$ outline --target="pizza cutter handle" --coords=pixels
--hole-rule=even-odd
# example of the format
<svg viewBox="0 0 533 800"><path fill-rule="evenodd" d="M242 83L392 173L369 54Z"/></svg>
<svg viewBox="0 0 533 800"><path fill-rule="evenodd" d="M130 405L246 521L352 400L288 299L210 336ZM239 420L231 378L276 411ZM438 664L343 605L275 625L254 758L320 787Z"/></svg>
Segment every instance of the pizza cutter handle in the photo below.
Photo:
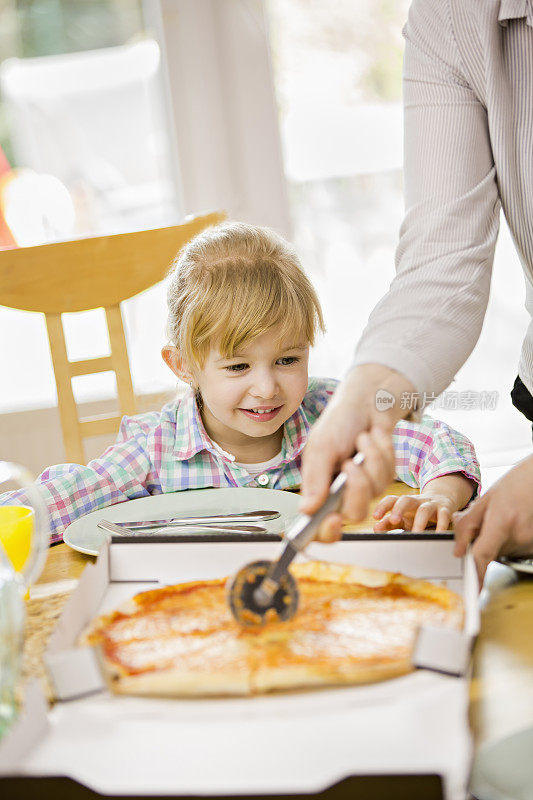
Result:
<svg viewBox="0 0 533 800"><path fill-rule="evenodd" d="M340 473L333 482L326 500L320 509L312 516L300 514L288 531L284 539L284 548L278 560L273 562L261 584L254 590L254 599L258 606L265 607L270 603L282 579L296 555L306 547L314 538L322 522L327 515L340 509L342 501L342 497L347 478L344 473ZM353 459L355 464L362 464L364 460L363 454L359 453Z"/></svg>
<svg viewBox="0 0 533 800"><path fill-rule="evenodd" d="M313 540L325 517L334 512L338 511L341 507L344 490L347 479L345 473L341 472L335 479L332 484L327 498L321 508L311 516L303 514L298 517L287 533L285 540L291 542L293 548L298 552L302 550ZM363 453L358 453L353 459L354 464L361 465L365 459Z"/></svg>

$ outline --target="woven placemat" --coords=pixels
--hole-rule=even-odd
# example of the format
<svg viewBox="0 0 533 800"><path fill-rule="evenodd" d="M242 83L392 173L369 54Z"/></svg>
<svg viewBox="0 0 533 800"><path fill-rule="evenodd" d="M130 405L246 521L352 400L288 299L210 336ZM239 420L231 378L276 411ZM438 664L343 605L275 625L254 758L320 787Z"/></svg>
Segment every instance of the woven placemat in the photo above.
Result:
<svg viewBox="0 0 533 800"><path fill-rule="evenodd" d="M55 627L71 591L64 591L50 596L31 598L26 601L26 626L21 679L22 684L30 678L38 678L46 697L52 702L54 698L53 690L47 675L43 659L44 652L50 635Z"/></svg>

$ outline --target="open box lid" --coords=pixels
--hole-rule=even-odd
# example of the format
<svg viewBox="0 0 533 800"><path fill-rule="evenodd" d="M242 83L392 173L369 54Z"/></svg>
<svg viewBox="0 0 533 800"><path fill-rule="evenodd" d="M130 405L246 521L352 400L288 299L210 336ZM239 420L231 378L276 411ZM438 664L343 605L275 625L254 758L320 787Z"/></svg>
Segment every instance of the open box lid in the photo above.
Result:
<svg viewBox="0 0 533 800"><path fill-rule="evenodd" d="M234 535L191 535L117 537L103 546L96 563L87 566L76 589L66 605L45 653L45 661L58 699L69 699L106 688L95 651L89 647L78 647L76 643L81 633L99 612L111 583L132 584L131 595L145 588L142 584L156 583L165 584L194 579L212 578L234 573L239 566L258 557L275 557L279 552L279 536L271 534ZM307 550L308 557L357 564L364 567L393 571L446 584L464 597L465 623L462 630L424 626L420 628L413 652L413 666L459 676L467 672L473 643L479 629L478 587L475 567L471 554L460 560L453 556L453 534L437 533L366 534L344 534L342 541L336 544L333 560L331 545L311 544Z"/></svg>

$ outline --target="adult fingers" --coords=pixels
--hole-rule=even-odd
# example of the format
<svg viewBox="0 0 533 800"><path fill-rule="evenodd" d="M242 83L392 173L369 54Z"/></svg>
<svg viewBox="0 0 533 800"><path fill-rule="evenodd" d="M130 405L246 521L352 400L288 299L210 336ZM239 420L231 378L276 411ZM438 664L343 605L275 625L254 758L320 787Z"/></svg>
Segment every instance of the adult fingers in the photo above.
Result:
<svg viewBox="0 0 533 800"><path fill-rule="evenodd" d="M359 435L357 439L357 449L360 454L364 456L364 460L362 468L368 485L371 497L379 494L379 486L383 468L381 450L376 444L374 438L367 432ZM343 507L346 513L350 503L350 495L345 490ZM345 467L343 464L343 472Z"/></svg>
<svg viewBox="0 0 533 800"><path fill-rule="evenodd" d="M360 466L353 463L351 458L342 463L342 471L346 473L347 481L345 486L344 495L352 493L354 500L351 518L356 521L363 519L367 512L369 503L372 496L369 486L369 480L362 471ZM331 483L319 484L321 476L314 472L314 455L312 451L311 458L306 461L307 470L311 470L308 474L307 490L309 494L302 496L299 509L304 513L311 515L320 508L328 495ZM328 515L322 522L316 536L318 540L326 542L336 541L341 536L342 519L341 515ZM335 459L340 451L338 447L333 447L328 439L328 446L324 446L322 461L326 463L327 471L332 480L339 468ZM343 512L350 517L350 510L346 512L343 504ZM302 470L302 478L305 479Z"/></svg>
<svg viewBox="0 0 533 800"><path fill-rule="evenodd" d="M302 494L300 504L301 513L312 514L322 506L328 494L333 479L338 467L338 452L331 441L324 440L317 435L315 438L310 437L309 441L304 451L302 459Z"/></svg>
<svg viewBox="0 0 533 800"><path fill-rule="evenodd" d="M507 526L503 525L500 517L489 512L487 512L484 517L479 534L472 547L472 552L476 565L480 587L482 585L486 570L489 563L497 558L505 543L508 537L509 533Z"/></svg>
<svg viewBox="0 0 533 800"><path fill-rule="evenodd" d="M325 543L332 543L338 541L342 535L342 529L343 519L341 513L332 513L325 518L316 536L316 540Z"/></svg>
<svg viewBox="0 0 533 800"><path fill-rule="evenodd" d="M389 427L385 428L375 425L371 429L371 434L382 453L383 458L386 463L388 472L387 476L387 480L390 481L394 479L396 472L395 468L396 458L392 438L392 431Z"/></svg>
<svg viewBox="0 0 533 800"><path fill-rule="evenodd" d="M312 514L321 507L327 496L331 484L343 461L356 453L356 439L361 432L369 428L368 408L370 400L365 394L361 395L360 382L357 375L340 384L329 404L312 429L302 455L302 473L301 508L304 513Z"/></svg>
<svg viewBox="0 0 533 800"><path fill-rule="evenodd" d="M353 522L358 522L365 518L367 514L369 505L373 495L373 484L368 475L366 470L363 465L355 465L352 459L349 459L342 464L342 470L345 474L347 479L345 484L342 510L345 517Z"/></svg>
<svg viewBox="0 0 533 800"><path fill-rule="evenodd" d="M364 469L371 481L373 496L377 496L394 479L395 456L390 432L375 425L369 433L365 431L359 435L356 441L358 451L363 453L365 458Z"/></svg>
<svg viewBox="0 0 533 800"><path fill-rule="evenodd" d="M455 540L454 555L460 557L465 555L468 546L477 536L481 528L486 510L488 494L483 496L470 505L465 511L455 513L452 518L454 528Z"/></svg>

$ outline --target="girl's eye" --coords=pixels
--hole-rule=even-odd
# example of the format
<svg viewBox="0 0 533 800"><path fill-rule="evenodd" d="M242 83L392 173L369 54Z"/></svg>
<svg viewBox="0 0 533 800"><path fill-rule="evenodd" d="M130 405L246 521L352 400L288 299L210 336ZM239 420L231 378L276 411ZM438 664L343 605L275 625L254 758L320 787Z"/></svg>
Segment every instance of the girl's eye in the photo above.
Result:
<svg viewBox="0 0 533 800"><path fill-rule="evenodd" d="M288 357L283 357L278 360L278 363L283 366L288 366L293 364L298 363L299 359L298 357L292 356L286 356Z"/></svg>
<svg viewBox="0 0 533 800"><path fill-rule="evenodd" d="M227 365L226 369L231 372L241 372L245 370L248 366L248 364L244 363L239 363L241 364L237 364Z"/></svg>

